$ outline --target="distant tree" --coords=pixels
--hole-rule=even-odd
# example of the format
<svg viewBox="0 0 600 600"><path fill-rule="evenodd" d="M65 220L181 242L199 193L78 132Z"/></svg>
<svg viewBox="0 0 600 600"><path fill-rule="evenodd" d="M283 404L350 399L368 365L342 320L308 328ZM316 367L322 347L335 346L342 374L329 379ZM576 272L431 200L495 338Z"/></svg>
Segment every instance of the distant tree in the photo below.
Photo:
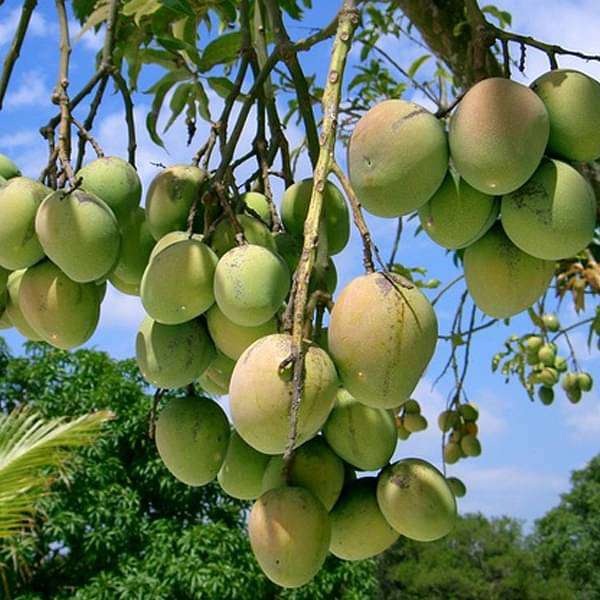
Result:
<svg viewBox="0 0 600 600"><path fill-rule="evenodd" d="M67 478L56 482L51 493L40 502L33 533L0 545L0 587L7 598L26 600L74 598L83 600L146 599L227 599L268 598L317 599L341 598L352 600L375 597L374 563L343 563L331 557L314 582L298 591L281 591L265 578L252 556L244 529L246 505L222 495L217 484L195 489L175 481L162 464L148 435L148 416L152 401L133 361L115 361L103 353L86 350L71 353L55 350L41 344L30 344L25 356L16 357L3 352L0 362L0 395L3 414L25 403L45 417L83 414L101 408L111 409L117 418L105 426L104 435L93 445L79 451L79 459Z"/></svg>

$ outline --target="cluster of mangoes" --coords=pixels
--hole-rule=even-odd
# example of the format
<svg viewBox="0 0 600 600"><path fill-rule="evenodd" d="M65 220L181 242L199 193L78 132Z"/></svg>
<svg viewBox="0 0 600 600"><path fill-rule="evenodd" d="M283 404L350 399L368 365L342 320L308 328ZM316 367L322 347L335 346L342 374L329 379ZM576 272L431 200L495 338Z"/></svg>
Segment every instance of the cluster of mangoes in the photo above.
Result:
<svg viewBox="0 0 600 600"><path fill-rule="evenodd" d="M572 164L600 158L600 83L575 70L559 69L543 74L529 88L506 78L490 78L477 83L463 97L449 119L448 135L442 122L421 106L401 100L387 100L374 107L359 121L351 138L348 157L351 181L364 208L377 216L395 217L418 211L422 227L438 245L463 253L466 282L475 303L484 313L497 318L508 318L531 306L546 290L552 278L557 260L574 256L591 242L596 224L596 201L592 188Z"/></svg>
<svg viewBox="0 0 600 600"><path fill-rule="evenodd" d="M462 458L479 456L482 451L481 444L477 436L479 430L477 423L479 416L479 411L476 405L472 403L456 403L454 407L440 413L438 420L438 425L443 434L450 434L444 445L444 463L453 464Z"/></svg>

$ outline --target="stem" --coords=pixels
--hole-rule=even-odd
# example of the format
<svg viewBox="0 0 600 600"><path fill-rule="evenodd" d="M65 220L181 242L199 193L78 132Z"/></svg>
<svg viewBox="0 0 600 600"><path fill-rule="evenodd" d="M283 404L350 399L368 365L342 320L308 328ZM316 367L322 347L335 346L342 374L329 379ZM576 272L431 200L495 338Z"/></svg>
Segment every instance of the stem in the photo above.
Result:
<svg viewBox="0 0 600 600"><path fill-rule="evenodd" d="M121 74L118 70L112 70L111 75L122 96L125 109L125 116L128 133L128 162L135 167L135 154L137 146L136 139L136 134L134 116L134 105L129 90L125 81Z"/></svg>
<svg viewBox="0 0 600 600"><path fill-rule="evenodd" d="M78 152L75 170L77 172L82 166L85 153L86 136L84 132L90 135L89 132L92 128L98 109L103 98L108 80L109 79L105 76L100 82L92 103L90 105L90 109L88 115L82 125L83 129L79 134Z"/></svg>
<svg viewBox="0 0 600 600"><path fill-rule="evenodd" d="M292 400L290 406L290 425L288 441L284 455L286 470L288 474L297 437L297 423L304 382L304 367L306 350L303 337L305 314L308 297L308 287L311 273L315 258L315 251L319 241L318 234L323 204L323 194L327 178L334 163L334 154L336 138L337 118L341 96L341 88L346 59L351 46L351 40L359 19L354 0L345 0L339 15L337 32L333 47L329 71L323 97L323 120L321 138L321 146L313 177L314 181L310 203L304 226L304 240L301 258L295 274L296 283L293 301L292 345L290 359L293 365L292 392Z"/></svg>

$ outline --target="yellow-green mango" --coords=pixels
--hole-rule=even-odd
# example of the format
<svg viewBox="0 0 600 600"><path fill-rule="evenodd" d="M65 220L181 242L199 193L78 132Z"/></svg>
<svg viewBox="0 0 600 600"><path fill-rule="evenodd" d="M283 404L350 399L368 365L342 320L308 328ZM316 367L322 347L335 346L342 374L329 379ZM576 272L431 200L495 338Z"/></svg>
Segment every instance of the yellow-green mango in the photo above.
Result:
<svg viewBox="0 0 600 600"><path fill-rule="evenodd" d="M196 222L200 222L203 210L200 201L202 190L208 176L205 171L197 167L186 165L176 165L163 170L153 179L147 192L145 208L150 230L155 239L158 240L171 231L187 230L187 223L190 210L195 201L198 201Z"/></svg>
<svg viewBox="0 0 600 600"><path fill-rule="evenodd" d="M213 280L218 259L212 249L202 241L202 236L195 235L172 243L153 255L143 275L140 287L140 295L146 312L156 321L166 324L176 324L185 322L203 313L214 303Z"/></svg>
<svg viewBox="0 0 600 600"><path fill-rule="evenodd" d="M8 301L8 293L5 289L4 291L0 292L0 330L4 329L8 329L12 328L12 324L8 316L6 309Z"/></svg>
<svg viewBox="0 0 600 600"><path fill-rule="evenodd" d="M206 318L209 332L217 348L223 353L231 359L237 360L248 347L257 340L265 336L272 334L277 333L278 327L277 319L273 318L266 322L260 325L252 327L247 327L236 324L226 317L215 303L206 313Z"/></svg>
<svg viewBox="0 0 600 600"><path fill-rule="evenodd" d="M501 203L493 196L480 192L449 171L440 187L429 201L419 209L419 219L424 230L434 242L447 249L458 249L463 248L473 243L487 232L497 219Z"/></svg>
<svg viewBox="0 0 600 600"><path fill-rule="evenodd" d="M7 287L8 278L10 274L10 271L0 266L0 294L4 293Z"/></svg>
<svg viewBox="0 0 600 600"><path fill-rule="evenodd" d="M432 541L442 538L453 529L456 519L456 504L455 497L441 472L428 462L415 458L407 458L390 465L380 473L377 486L377 499L379 507L388 523L399 533L411 539L419 541Z"/></svg>
<svg viewBox="0 0 600 600"><path fill-rule="evenodd" d="M554 274L554 262L542 260L531 256L514 245L504 232L502 226L498 223L479 240L465 250L464 257L464 270L467 287L477 307L489 316L502 319L515 315L532 305L546 290Z"/></svg>
<svg viewBox="0 0 600 600"><path fill-rule="evenodd" d="M217 265L214 278L214 297L221 311L234 323L247 327L260 325L272 319L287 296L290 286L290 275L283 259L262 246L252 245L243 245L232 249L222 256Z"/></svg>
<svg viewBox="0 0 600 600"><path fill-rule="evenodd" d="M229 390L231 414L235 428L245 441L259 451L268 454L282 454L286 447L289 431L289 412L293 386L289 369L281 373L280 364L290 356L292 337L285 334L274 334L258 340L245 351L237 362L232 376ZM305 379L298 417L296 447L315 436L326 420L333 406L338 385L338 379L334 364L322 349L311 344L306 351Z"/></svg>
<svg viewBox="0 0 600 600"><path fill-rule="evenodd" d="M400 405L409 398L432 357L436 345L438 330L436 316L430 303L422 292L411 282L399 275L393 274L372 273L355 278L341 292L331 314L328 332L329 349L336 365L343 385L354 398L362 403L375 408L392 408Z"/></svg>
<svg viewBox="0 0 600 600"><path fill-rule="evenodd" d="M396 217L413 212L427 202L442 183L448 167L448 148L446 136L442 122L422 106L400 99L382 101L369 110L358 122L351 136L348 152L348 166L351 183L362 205L367 212L382 217Z"/></svg>
<svg viewBox="0 0 600 600"><path fill-rule="evenodd" d="M204 374L218 387L228 393L231 377L236 363L217 349L215 355L207 368Z"/></svg>
<svg viewBox="0 0 600 600"><path fill-rule="evenodd" d="M52 262L45 260L27 269L22 277L19 289L19 306L25 318L38 335L51 345L63 349L72 349L85 343L93 334L97 326L100 313L100 295L96 283L78 283L71 280Z"/></svg>
<svg viewBox="0 0 600 600"><path fill-rule="evenodd" d="M287 232L281 231L274 236L277 252L285 261L291 275L295 271L299 262L302 250L302 240L298 239Z"/></svg>
<svg viewBox="0 0 600 600"><path fill-rule="evenodd" d="M453 163L460 175L472 186L483 193L501 195L515 190L525 183L537 168L545 151L550 129L548 113L541 99L525 85L503 78L490 78L481 81L472 87L460 101L450 120L449 135L450 151Z"/></svg>
<svg viewBox="0 0 600 600"><path fill-rule="evenodd" d="M286 485L303 487L311 492L316 498L320 500L326 509L330 512L339 497L344 484L345 474L344 463L333 451L322 437L318 436L303 444L295 450L290 467L289 477L286 482L285 464L282 456L273 456L267 465L262 482L262 492Z"/></svg>
<svg viewBox="0 0 600 600"><path fill-rule="evenodd" d="M345 248L349 240L350 232L350 220L348 208L342 192L332 183L327 181L324 188L322 218L324 222L327 239L327 251L329 255L336 255ZM287 231L297 237L302 237L304 232L304 224L309 208L313 187L313 179L309 178L295 183L286 189L283 196L281 207L281 214L283 222Z"/></svg>
<svg viewBox="0 0 600 600"><path fill-rule="evenodd" d="M2 217L0 221L0 266L10 270L25 268L34 264L43 258L44 252L35 231L35 219L38 208L43 200L53 190L29 178L15 176L4 187L0 187L0 213Z"/></svg>
<svg viewBox="0 0 600 600"><path fill-rule="evenodd" d="M351 465L362 470L373 471L385 466L393 455L397 442L397 436L395 420L393 414L388 410L370 407L360 403L341 387L337 393L336 403L327 421L323 427L323 434L328 443L338 456Z"/></svg>
<svg viewBox="0 0 600 600"><path fill-rule="evenodd" d="M596 224L596 201L592 188L581 174L571 166L559 160L544 160L531 179L516 191L503 197L501 212L504 231L515 245L528 254L537 258L548 260L555 260L573 257L591 242Z"/></svg>
<svg viewBox="0 0 600 600"><path fill-rule="evenodd" d="M243 500L253 500L259 497L261 493L263 476L269 462L270 457L257 451L246 443L234 429L230 437L228 446L224 461L218 474L218 480L221 487L229 496Z"/></svg>
<svg viewBox="0 0 600 600"><path fill-rule="evenodd" d="M246 215L237 215L237 219L244 233L244 237L248 243L265 247L276 253L276 246L275 241L268 227L259 220L252 216ZM231 222L225 217L220 220L215 228L211 240L211 245L219 258L237 245L235 234L235 230Z"/></svg>
<svg viewBox="0 0 600 600"><path fill-rule="evenodd" d="M68 193L61 190L56 191L47 196L39 207L35 221L35 230L45 253L70 279L82 283L100 280L107 276L116 264L119 256L121 240L118 223L114 214L108 205L95 195L77 189Z"/></svg>
<svg viewBox="0 0 600 600"><path fill-rule="evenodd" d="M212 380L209 373L208 374L208 368L198 379L198 383L203 391L212 396L219 397L223 396L228 394L228 387L224 388L216 382Z"/></svg>
<svg viewBox="0 0 600 600"><path fill-rule="evenodd" d="M258 192L247 192L241 195L240 200L250 209L259 216L264 223L270 228L272 225L272 215L269 201L265 195Z"/></svg>
<svg viewBox="0 0 600 600"><path fill-rule="evenodd" d="M176 325L163 325L146 316L141 325L136 338L136 357L141 373L148 382L160 388L174 388L186 386L202 375L215 356L215 349L203 323L197 319Z"/></svg>
<svg viewBox="0 0 600 600"><path fill-rule="evenodd" d="M21 172L15 163L4 154L0 154L0 177L1 177L7 180L21 175Z"/></svg>
<svg viewBox="0 0 600 600"><path fill-rule="evenodd" d="M82 180L81 185L82 189L99 197L110 207L119 221L127 218L139 205L142 192L142 185L136 169L128 162L118 157L112 156L98 158L88 164L78 171L76 177Z"/></svg>
<svg viewBox="0 0 600 600"><path fill-rule="evenodd" d="M259 565L269 579L278 585L287 588L296 588L308 583L319 571L327 556L331 534L331 527L327 512L320 501L315 498L310 492L300 487L282 487L265 492L253 505L248 522L248 528L251 547Z"/></svg>
<svg viewBox="0 0 600 600"><path fill-rule="evenodd" d="M378 505L376 493L378 480L374 477L365 477L350 482L345 486L340 498L330 513L331 527L330 552L342 560L363 560L380 554L396 542L400 534L394 530L385 519Z"/></svg>
<svg viewBox="0 0 600 600"><path fill-rule="evenodd" d="M22 335L31 341L42 341L42 337L38 334L28 322L22 312L19 303L19 293L22 279L27 269L20 269L11 273L8 278L7 285L7 292L5 313L11 325Z"/></svg>
<svg viewBox="0 0 600 600"><path fill-rule="evenodd" d="M535 80L531 85L532 90L541 98L548 112L550 121L550 134L548 144L549 152L569 160L580 161L590 161L600 158L600 83L582 72L571 69L555 69L544 74Z"/></svg>
<svg viewBox="0 0 600 600"><path fill-rule="evenodd" d="M177 479L190 486L202 486L214 480L225 458L230 434L230 427L225 413L217 403L209 398L188 397L171 399L160 413L156 423L155 440L159 455L167 468Z"/></svg>
<svg viewBox="0 0 600 600"><path fill-rule="evenodd" d="M109 280L113 287L122 293L127 295L136 296L140 296L140 285L135 283L130 283L121 279L114 272L110 274Z"/></svg>

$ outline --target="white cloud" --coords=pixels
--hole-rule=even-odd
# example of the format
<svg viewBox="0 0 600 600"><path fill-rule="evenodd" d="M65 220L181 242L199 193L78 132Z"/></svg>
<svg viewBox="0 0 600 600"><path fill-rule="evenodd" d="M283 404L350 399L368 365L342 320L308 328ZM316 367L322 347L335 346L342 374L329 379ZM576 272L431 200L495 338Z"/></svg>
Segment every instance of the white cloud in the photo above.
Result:
<svg viewBox="0 0 600 600"><path fill-rule="evenodd" d="M21 131L17 131L13 133L0 136L0 147L7 149L30 146L40 141L41 138L40 133L32 130L23 130Z"/></svg>
<svg viewBox="0 0 600 600"><path fill-rule="evenodd" d="M581 400L578 404L564 403L562 406L563 419L573 440L579 441L583 438L591 441L597 440L600 435L600 398L596 390L591 393L584 394Z"/></svg>
<svg viewBox="0 0 600 600"><path fill-rule="evenodd" d="M18 24L21 12L21 9L14 9L0 21L0 47L11 42ZM32 13L28 29L27 34L39 37L46 37L54 31L56 31L56 26L46 20L44 16L39 11Z"/></svg>
<svg viewBox="0 0 600 600"><path fill-rule="evenodd" d="M18 87L12 87L7 94L5 104L6 108L15 108L20 109L25 107L40 106L45 106L49 104L51 92L47 86L45 76L41 71L34 70L24 72L20 77Z"/></svg>

